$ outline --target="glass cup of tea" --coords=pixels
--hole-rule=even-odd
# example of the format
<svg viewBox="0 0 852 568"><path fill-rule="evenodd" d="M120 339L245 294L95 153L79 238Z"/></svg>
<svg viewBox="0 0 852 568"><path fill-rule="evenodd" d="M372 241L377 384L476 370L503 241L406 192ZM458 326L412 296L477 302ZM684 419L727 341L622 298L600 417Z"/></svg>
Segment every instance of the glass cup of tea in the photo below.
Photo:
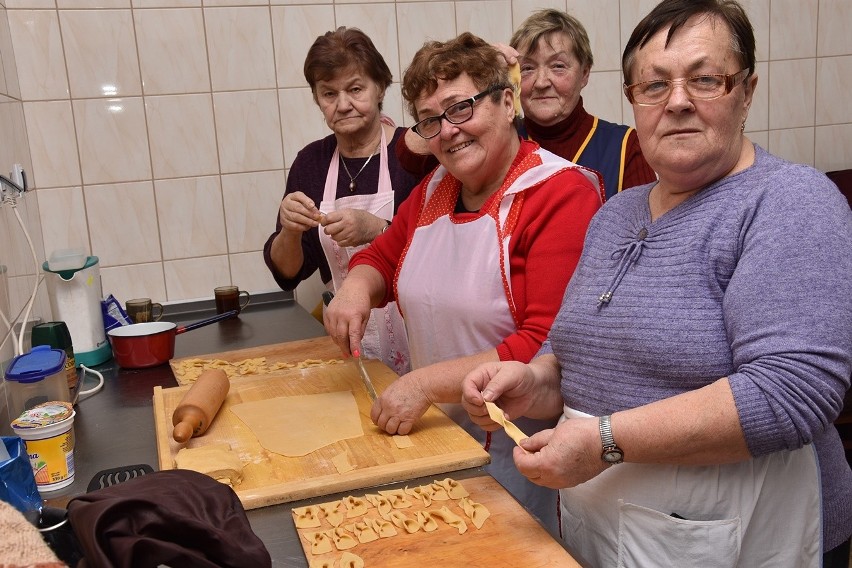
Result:
<svg viewBox="0 0 852 568"><path fill-rule="evenodd" d="M133 323L138 323L158 321L163 317L163 306L159 303L154 302L149 298L138 298L129 300L125 304L125 309L129 317Z"/></svg>
<svg viewBox="0 0 852 568"><path fill-rule="evenodd" d="M221 314L226 312L236 310L239 314L250 302L250 296L249 291L241 290L236 286L223 286L214 288L214 295L217 314Z"/></svg>

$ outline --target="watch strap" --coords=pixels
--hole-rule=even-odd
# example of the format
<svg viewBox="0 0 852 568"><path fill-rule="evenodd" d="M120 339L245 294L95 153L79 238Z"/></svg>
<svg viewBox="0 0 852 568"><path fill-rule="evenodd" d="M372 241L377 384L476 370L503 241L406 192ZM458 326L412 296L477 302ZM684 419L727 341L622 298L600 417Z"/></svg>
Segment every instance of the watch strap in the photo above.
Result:
<svg viewBox="0 0 852 568"><path fill-rule="evenodd" d="M612 434L611 421L611 415L607 415L599 417L599 429L602 445L602 450L601 459L605 462L611 465L622 463L624 453L615 442Z"/></svg>

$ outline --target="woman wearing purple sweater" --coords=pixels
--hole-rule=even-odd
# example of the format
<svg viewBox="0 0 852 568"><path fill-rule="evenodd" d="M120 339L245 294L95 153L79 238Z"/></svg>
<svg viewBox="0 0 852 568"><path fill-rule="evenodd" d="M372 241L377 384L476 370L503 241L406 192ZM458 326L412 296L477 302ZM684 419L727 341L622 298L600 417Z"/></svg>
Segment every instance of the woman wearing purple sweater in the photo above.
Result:
<svg viewBox="0 0 852 568"><path fill-rule="evenodd" d="M742 135L756 85L753 30L742 8L732 0L664 0L634 29L623 58L625 93L633 105L640 145L660 181L614 196L591 222L581 258L546 343L531 364L503 363L486 364L465 377L463 401L473 420L489 431L499 427L488 418L483 401L494 401L511 418L564 416L558 427L525 439L513 455L519 471L537 484L561 489L562 533L569 548L588 566L847 566L852 519L852 475L834 425L852 374L852 212L834 185L818 171L773 157Z"/></svg>

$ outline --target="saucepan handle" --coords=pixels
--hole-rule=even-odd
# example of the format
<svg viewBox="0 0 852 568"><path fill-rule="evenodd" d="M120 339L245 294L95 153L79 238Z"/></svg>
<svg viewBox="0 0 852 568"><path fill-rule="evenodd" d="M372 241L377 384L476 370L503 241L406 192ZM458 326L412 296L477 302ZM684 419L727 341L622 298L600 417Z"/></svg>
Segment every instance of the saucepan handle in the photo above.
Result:
<svg viewBox="0 0 852 568"><path fill-rule="evenodd" d="M202 320L177 327L175 333L179 334L220 321L234 317L240 312L237 310L231 310Z"/></svg>

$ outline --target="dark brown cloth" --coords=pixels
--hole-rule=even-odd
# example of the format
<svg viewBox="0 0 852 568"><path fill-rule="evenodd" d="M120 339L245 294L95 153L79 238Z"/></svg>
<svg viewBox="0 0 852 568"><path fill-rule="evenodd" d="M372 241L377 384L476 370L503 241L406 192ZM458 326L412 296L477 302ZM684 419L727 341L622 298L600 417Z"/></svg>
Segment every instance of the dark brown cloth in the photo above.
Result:
<svg viewBox="0 0 852 568"><path fill-rule="evenodd" d="M186 470L170 470L151 473L129 481L85 494L70 501L68 505L69 520L86 558L78 564L78 568L146 568L164 565L176 568L271 567L271 558L263 543L253 532L238 497L231 488L197 472Z"/></svg>

